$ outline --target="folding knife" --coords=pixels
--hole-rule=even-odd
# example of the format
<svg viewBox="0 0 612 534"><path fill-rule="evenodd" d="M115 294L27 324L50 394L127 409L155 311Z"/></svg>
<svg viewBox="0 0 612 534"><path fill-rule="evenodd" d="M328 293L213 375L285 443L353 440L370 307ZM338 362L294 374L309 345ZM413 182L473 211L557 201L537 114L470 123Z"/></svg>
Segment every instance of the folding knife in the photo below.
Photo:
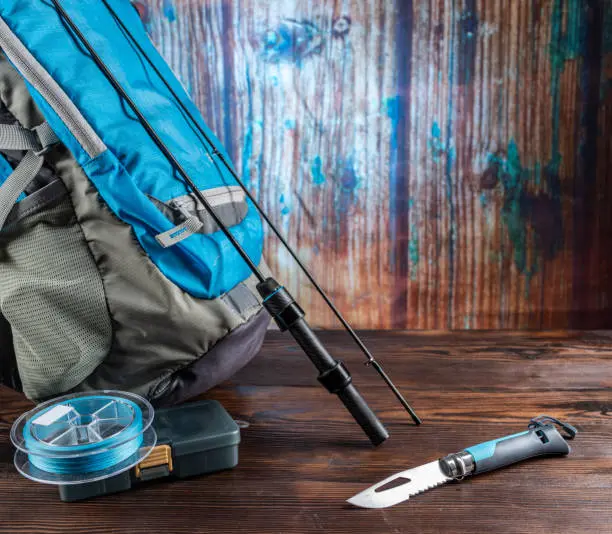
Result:
<svg viewBox="0 0 612 534"><path fill-rule="evenodd" d="M529 458L545 455L567 455L571 450L565 439L573 439L578 432L575 427L548 416L540 416L531 420L528 430L469 447L462 451L421 466L398 473L372 486L351 498L347 501L356 506L366 508L386 508L404 501L415 495L450 481L461 481L464 477L498 469ZM555 424L561 428L563 435L556 429Z"/></svg>

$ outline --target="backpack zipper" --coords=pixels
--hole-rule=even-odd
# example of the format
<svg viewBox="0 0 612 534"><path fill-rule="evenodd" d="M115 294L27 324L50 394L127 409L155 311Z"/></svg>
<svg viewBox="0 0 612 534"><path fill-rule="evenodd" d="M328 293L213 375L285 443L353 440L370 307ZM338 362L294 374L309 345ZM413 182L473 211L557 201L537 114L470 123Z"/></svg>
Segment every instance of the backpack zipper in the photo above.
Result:
<svg viewBox="0 0 612 534"><path fill-rule="evenodd" d="M200 190L213 208L227 204L233 204L245 202L246 196L239 186L221 186L216 188ZM205 207L192 195L185 195L171 200L168 204L175 206L178 209L184 208L191 209L198 211L206 211Z"/></svg>
<svg viewBox="0 0 612 534"><path fill-rule="evenodd" d="M32 54L0 16L0 47L7 57L21 74L41 95L64 123L83 148L89 157L94 158L106 150L106 146L76 106L58 84Z"/></svg>

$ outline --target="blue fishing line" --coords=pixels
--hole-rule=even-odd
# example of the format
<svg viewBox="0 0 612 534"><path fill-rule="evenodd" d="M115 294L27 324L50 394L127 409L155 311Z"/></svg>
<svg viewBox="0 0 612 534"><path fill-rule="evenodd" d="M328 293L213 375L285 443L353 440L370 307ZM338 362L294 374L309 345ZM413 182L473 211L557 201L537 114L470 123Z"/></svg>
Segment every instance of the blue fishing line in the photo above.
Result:
<svg viewBox="0 0 612 534"><path fill-rule="evenodd" d="M24 441L28 454L28 459L33 466L45 472L56 474L71 474L75 475L101 471L120 464L137 453L143 442L143 420L141 408L135 403L125 398L98 395L77 398L70 401L52 405L38 414L36 418L27 422L23 431ZM117 416L108 418L100 418L104 421L125 420L129 417L131 421L123 428L106 438L100 437L99 441L87 442L89 435L86 423L79 426L66 421L54 422L59 431L52 428L49 432L55 431L61 438L63 428L65 433L70 432L82 435L72 436L83 443L72 445L60 445L42 440L40 436L41 432L52 425L46 425L34 434L33 427L48 412L60 406L70 406L80 415L79 422L86 418L90 424L93 420L91 414L92 406L109 406L113 401L117 402L113 407Z"/></svg>

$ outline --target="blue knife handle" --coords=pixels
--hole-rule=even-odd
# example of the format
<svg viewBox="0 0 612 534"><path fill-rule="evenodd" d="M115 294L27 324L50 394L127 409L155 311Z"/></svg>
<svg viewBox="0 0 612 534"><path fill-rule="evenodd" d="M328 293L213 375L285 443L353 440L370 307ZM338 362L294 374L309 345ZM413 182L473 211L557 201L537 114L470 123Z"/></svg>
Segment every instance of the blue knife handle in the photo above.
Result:
<svg viewBox="0 0 612 534"><path fill-rule="evenodd" d="M567 455L571 450L569 445L555 427L551 425L545 425L525 431L482 443L465 449L474 459L474 471L470 474L478 474L497 469L534 457L545 455Z"/></svg>

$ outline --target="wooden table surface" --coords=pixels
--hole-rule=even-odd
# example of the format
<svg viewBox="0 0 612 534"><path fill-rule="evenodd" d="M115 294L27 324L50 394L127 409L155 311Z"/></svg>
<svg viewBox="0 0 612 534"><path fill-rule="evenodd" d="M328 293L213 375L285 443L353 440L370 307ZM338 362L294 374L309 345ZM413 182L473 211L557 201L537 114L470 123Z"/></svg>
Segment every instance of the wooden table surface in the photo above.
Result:
<svg viewBox="0 0 612 534"><path fill-rule="evenodd" d="M205 395L221 401L231 414L251 425L244 430L240 464L235 470L170 483L160 480L126 493L70 504L59 502L55 487L37 484L19 476L12 465L13 450L9 440L10 423L30 405L11 390L0 389L0 533L155 533L243 532L448 533L612 532L612 333L602 332L497 332L435 333L377 332L363 333L366 340L425 420L421 427L413 426L373 371L364 367L345 335L338 331L320 334L333 353L347 362L359 387L390 430L391 439L374 450L338 402L315 383L315 370L291 341L278 333L271 333L260 356L232 380ZM473 444L525 429L530 417L545 413L573 423L580 431L569 457L536 460L432 490L398 506L384 510L360 510L345 504L346 498L394 472L429 461Z"/></svg>

